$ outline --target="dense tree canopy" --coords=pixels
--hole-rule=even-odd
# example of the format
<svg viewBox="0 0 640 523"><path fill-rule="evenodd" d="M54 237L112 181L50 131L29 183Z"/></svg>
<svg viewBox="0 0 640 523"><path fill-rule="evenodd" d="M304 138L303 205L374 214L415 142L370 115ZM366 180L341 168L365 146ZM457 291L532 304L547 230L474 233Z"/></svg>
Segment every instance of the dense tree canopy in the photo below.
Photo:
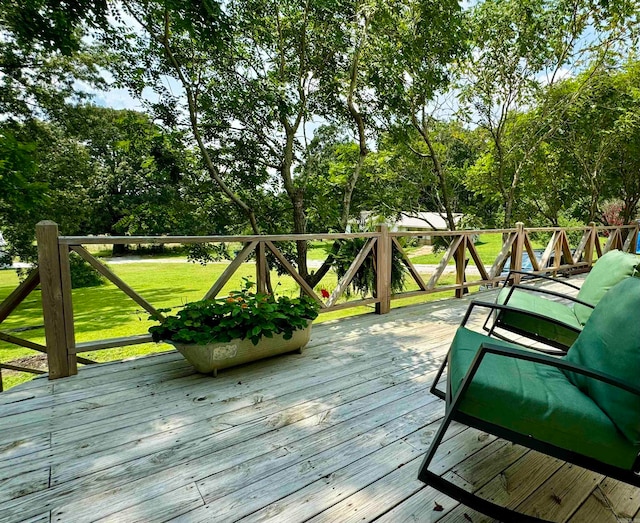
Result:
<svg viewBox="0 0 640 523"><path fill-rule="evenodd" d="M0 112L0 226L14 253L33 260L33 225L42 218L58 220L65 234L178 234L342 231L364 210L388 217L403 211L439 211L454 229L453 213L464 212L475 225L509 226L521 218L533 225L555 225L596 220L607 224L618 211L623 222L635 218L640 197L640 115L638 107L637 15L633 1L549 0L483 0L463 9L456 0L282 0L184 1L166 0L84 1L20 0L0 2ZM144 108L140 111L107 109L90 105L85 90L107 89L107 83L128 89ZM306 242L299 242L290 256L309 283L316 283L331 265L332 257L315 273L306 266Z"/></svg>

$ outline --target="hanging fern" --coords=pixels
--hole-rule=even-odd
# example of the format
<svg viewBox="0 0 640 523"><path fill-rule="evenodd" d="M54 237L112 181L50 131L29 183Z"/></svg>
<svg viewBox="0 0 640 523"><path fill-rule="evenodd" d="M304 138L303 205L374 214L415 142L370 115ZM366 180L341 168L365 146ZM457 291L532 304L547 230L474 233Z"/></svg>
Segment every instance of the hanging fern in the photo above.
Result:
<svg viewBox="0 0 640 523"><path fill-rule="evenodd" d="M375 294L376 282L376 266L374 251L372 250L356 273L345 293L348 297L353 293L359 294L363 297ZM368 240L367 238L354 238L356 239L340 240L340 246L338 251L334 256L335 260L333 265L339 279L343 278L354 260L363 248ZM391 277L391 293L398 293L404 290L407 270L402 260L401 254L394 248L392 252Z"/></svg>

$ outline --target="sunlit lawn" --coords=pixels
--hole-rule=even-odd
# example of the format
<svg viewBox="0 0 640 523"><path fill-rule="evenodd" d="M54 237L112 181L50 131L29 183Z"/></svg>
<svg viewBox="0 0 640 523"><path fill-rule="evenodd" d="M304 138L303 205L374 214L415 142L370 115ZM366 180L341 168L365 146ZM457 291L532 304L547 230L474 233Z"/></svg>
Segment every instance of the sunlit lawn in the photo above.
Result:
<svg viewBox="0 0 640 523"><path fill-rule="evenodd" d="M139 248L132 248L125 254L129 256L154 258L152 257L173 258L185 258L187 254L187 248L183 245L170 245L160 252L143 247ZM308 244L307 259L312 260L323 261L326 257L333 243L332 241L310 241ZM112 250L105 245L92 245L86 247L94 256L102 258L111 258ZM234 252L239 251L243 246L239 243L227 243L227 248L231 257ZM274 242L277 246L282 242Z"/></svg>
<svg viewBox="0 0 640 523"><path fill-rule="evenodd" d="M502 247L502 235L499 233L487 233L485 234L480 234L477 241L474 245L480 258L485 265L492 265L496 258ZM438 264L444 255L443 250L435 253L413 256L410 254L418 248L410 248L407 253L414 264ZM532 241L532 245L534 249L544 248L547 245L541 242ZM469 265L477 265L472 257L467 253L469 260ZM453 258L449 261L449 265L455 264Z"/></svg>
<svg viewBox="0 0 640 523"><path fill-rule="evenodd" d="M110 264L113 271L157 308L176 307L193 300L200 299L227 266L215 263L206 266L190 263L164 263L152 260L143 262ZM102 286L73 290L73 297L76 341L80 342L144 334L153 322L148 320L148 314L110 282ZM41 344L45 343L39 291L35 290L2 325L2 330L31 341ZM168 345L151 343L81 354L82 356L98 361L110 361L171 349ZM26 356L33 356L36 352L0 341L0 361L7 362ZM291 277L280 277L273 272L272 282L277 294L297 295L299 289ZM242 276L255 280L255 267L250 264L244 264L222 291L222 295L240 287ZM17 276L13 270L2 270L0 274L0 300L4 299L18 284ZM320 314L317 323L351 315L372 312L373 306L362 307ZM403 305L453 296L451 291L393 301L393 305ZM14 374L5 370L3 379L5 389L33 377L26 374ZM331 271L316 289L325 288L332 291L338 280ZM453 276L441 278L441 285L453 284ZM407 277L407 290L414 290L418 287ZM357 300L359 296L352 296L350 300ZM425 280L431 275L424 274Z"/></svg>

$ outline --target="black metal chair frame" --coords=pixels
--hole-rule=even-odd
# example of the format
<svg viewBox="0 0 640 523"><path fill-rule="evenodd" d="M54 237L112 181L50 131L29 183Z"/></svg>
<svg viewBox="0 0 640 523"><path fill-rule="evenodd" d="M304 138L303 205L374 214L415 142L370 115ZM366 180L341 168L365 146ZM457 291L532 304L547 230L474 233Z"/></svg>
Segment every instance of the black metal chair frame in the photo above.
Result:
<svg viewBox="0 0 640 523"><path fill-rule="evenodd" d="M529 316L543 321L559 325L575 331L579 334L580 330L565 324L555 319L522 309L494 303L478 301L475 300L470 303L462 320L460 326L464 327L468 321L475 307L482 307L494 310L489 314L489 318L493 313L493 311L498 310L498 314L503 311L508 311ZM568 352L559 348L555 349L547 349L539 347L535 347L511 340L510 340L495 333L496 321L490 328L486 327L488 319L484 324L487 332L487 336L505 340L550 356L560 356L564 355ZM437 397L444 400L446 396L445 392L437 388L437 385L448 364L448 356L445 357L431 386L430 392ZM531 339L535 339L528 333L524 333ZM562 346L564 350L567 347Z"/></svg>
<svg viewBox="0 0 640 523"><path fill-rule="evenodd" d="M640 452L630 470L623 469L563 448L559 447L464 413L458 409L477 371L487 354L526 360L581 374L590 378L596 379L636 395L640 396L640 388L609 375L557 358L545 354L532 352L516 348L498 346L490 343L482 343L455 396L452 398L450 383L448 382L446 400L447 404L445 417L421 465L418 478L448 496L475 510L502 521L535 522L545 521L495 504L461 488L427 469L430 464L451 422L456 421L532 449L605 475L640 488Z"/></svg>
<svg viewBox="0 0 640 523"><path fill-rule="evenodd" d="M503 284L503 288L509 286L512 279L512 274L518 274L526 277L527 280L536 279L543 279L568 286L576 290L580 290L580 287L566 281L561 280L557 277L549 276L545 274L534 272L518 270L510 270L505 279Z"/></svg>
<svg viewBox="0 0 640 523"><path fill-rule="evenodd" d="M507 341L512 341L507 337L493 331L498 327L548 345L564 351L566 353L568 346L554 339L548 338L501 322L501 313L495 315L493 323L490 328L488 325L492 315L488 316L483 327L485 331L490 331L497 338ZM555 297L568 300L575 304L579 304L593 309L595 306L580 299L547 289L518 284L510 285L510 290L503 304L502 305L508 306L512 295L517 290L528 292L544 294ZM571 325L566 324L553 318L537 314L517 308L506 309L516 311L520 313L527 312L532 316L536 316L542 321L549 323L553 323L566 329L574 331L579 334L580 330ZM550 277L536 274L535 277L563 284L574 289L579 290L580 288L568 282L563 281ZM511 271L507 279L503 288L507 287L507 283L512 273L531 275L531 273L520 271Z"/></svg>

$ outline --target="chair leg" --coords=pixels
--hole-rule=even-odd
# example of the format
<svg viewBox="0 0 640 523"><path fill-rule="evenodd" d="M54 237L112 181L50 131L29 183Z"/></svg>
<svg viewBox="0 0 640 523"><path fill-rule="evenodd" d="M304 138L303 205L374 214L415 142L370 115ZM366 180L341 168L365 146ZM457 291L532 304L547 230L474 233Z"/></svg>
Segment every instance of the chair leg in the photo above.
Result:
<svg viewBox="0 0 640 523"><path fill-rule="evenodd" d="M448 353L444 359L432 384L430 388L430 393L431 393L443 401L445 399L446 393L443 391L437 388L437 385L442 376L443 372L447 365L448 361Z"/></svg>
<svg viewBox="0 0 640 523"><path fill-rule="evenodd" d="M515 511L498 505L494 503L479 497L471 492L465 490L430 471L424 471L424 479L419 478L430 486L464 505L499 521L506 522L531 523L550 523L549 521Z"/></svg>
<svg viewBox="0 0 640 523"><path fill-rule="evenodd" d="M428 468L436 453L439 445L444 437L449 426L452 420L453 409L448 409L439 428L435 435L433 440L421 465L419 470L418 479L426 483L426 479L429 473Z"/></svg>
<svg viewBox="0 0 640 523"><path fill-rule="evenodd" d="M427 469L434 458L438 448L443 439L450 424L453 419L453 415L456 410L455 405L453 409L449 407L420 467L418 475L419 480L468 507L503 522L534 523L550 523L550 522L509 509L495 504L459 487L433 472Z"/></svg>

